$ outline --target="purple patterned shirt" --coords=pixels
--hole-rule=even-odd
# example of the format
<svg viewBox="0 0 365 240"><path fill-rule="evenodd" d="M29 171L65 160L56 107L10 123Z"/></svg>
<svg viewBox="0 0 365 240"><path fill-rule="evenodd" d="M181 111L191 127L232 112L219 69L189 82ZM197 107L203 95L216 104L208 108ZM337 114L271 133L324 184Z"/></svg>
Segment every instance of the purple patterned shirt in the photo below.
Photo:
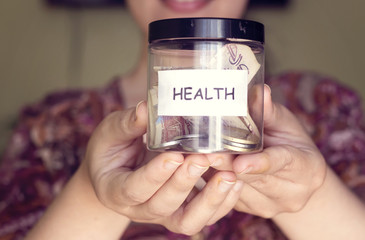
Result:
<svg viewBox="0 0 365 240"><path fill-rule="evenodd" d="M2 159L0 170L0 240L21 239L42 215L44 211L75 171L83 157L89 137L99 122L110 112L123 109L123 102L119 90L120 79L116 79L102 89L68 90L52 93L39 102L25 107L20 114L17 126L13 133ZM329 164L341 178L361 199L365 201L365 135L361 101L355 92L341 85L328 77L312 73L291 72L267 79L267 84L271 86L273 98L290 109L303 123ZM286 238L271 220L265 219L247 214L231 211L228 215L215 224L205 228L198 234L191 237L172 233L161 226L146 224L132 224L120 239L153 239L157 240L172 239L203 239L218 240L222 239L239 240L280 240Z"/></svg>

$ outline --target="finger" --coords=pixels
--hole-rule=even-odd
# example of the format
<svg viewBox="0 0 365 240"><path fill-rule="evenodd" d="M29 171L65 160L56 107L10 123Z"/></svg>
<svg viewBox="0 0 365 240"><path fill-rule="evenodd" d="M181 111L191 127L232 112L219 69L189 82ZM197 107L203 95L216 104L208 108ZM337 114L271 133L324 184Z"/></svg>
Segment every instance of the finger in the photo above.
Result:
<svg viewBox="0 0 365 240"><path fill-rule="evenodd" d="M202 179L202 183L198 183L197 186L199 190L202 190L203 188L206 184L206 182L207 182L219 171L213 168L210 168L203 174Z"/></svg>
<svg viewBox="0 0 365 240"><path fill-rule="evenodd" d="M137 209L133 210L135 214L143 216L149 214L151 218L165 217L169 216L179 208L186 199L193 188L204 172L208 169L210 164L205 155L190 155L185 158L184 162L176 171L164 185L153 195L154 196Z"/></svg>
<svg viewBox="0 0 365 240"><path fill-rule="evenodd" d="M215 223L220 219L229 213L234 207L237 203L240 197L241 191L243 187L243 181L239 180L237 180L235 184L230 191L228 195L222 204L220 205L215 213L208 222L207 225L211 225Z"/></svg>
<svg viewBox="0 0 365 240"><path fill-rule="evenodd" d="M294 202L301 203L298 201L305 196L311 188L316 188L322 184L323 180L322 167L321 168L322 163L312 152L304 152L293 147L289 146L278 146L265 149L262 153L258 153L253 155L238 156L234 163L234 168L237 172L237 177L242 180L256 190L266 196L279 202L285 203L287 198ZM286 195L282 195L283 190L288 193Z"/></svg>
<svg viewBox="0 0 365 240"><path fill-rule="evenodd" d="M239 155L233 162L233 167L234 171L238 174L273 174L288 167L294 160L294 156L302 155L302 153L296 149L290 146L285 145L281 146L270 147L265 149L261 152L252 154L244 155ZM297 155L293 155L294 151Z"/></svg>
<svg viewBox="0 0 365 240"><path fill-rule="evenodd" d="M107 202L109 206L112 205L112 208L122 213L126 207L128 208L131 206L140 204L145 202L152 197L159 188L172 176L175 171L184 161L182 154L176 153L162 153L150 161L145 165L135 171L131 171L127 168L117 168L106 174L102 175L98 182L98 190L102 192L103 196L107 196L106 199L112 199Z"/></svg>
<svg viewBox="0 0 365 240"><path fill-rule="evenodd" d="M201 189L200 189L196 187L194 187L187 197L185 202L183 203L185 204L189 203L191 201L195 198L195 196L199 194Z"/></svg>
<svg viewBox="0 0 365 240"><path fill-rule="evenodd" d="M246 175L257 174L274 175L279 178L288 180L295 179L297 183L305 183L312 182L316 184L321 181L325 172L325 161L322 156L315 151L310 151L287 145L268 147L259 153L238 156L233 162L233 168L235 173L239 175ZM305 169L310 171L303 172Z"/></svg>
<svg viewBox="0 0 365 240"><path fill-rule="evenodd" d="M202 192L201 192L191 201L183 208L179 208L179 210L173 214L171 220L171 224L173 228L177 228L177 231L185 234L190 235L194 234L200 231L209 221L214 215L219 207L224 201L233 187L236 182L236 178L234 173L230 172L219 172L207 183Z"/></svg>
<svg viewBox="0 0 365 240"><path fill-rule="evenodd" d="M232 171L232 162L235 157L235 155L231 154L218 153L214 153L212 154L208 154L206 155L210 163L210 166L218 170L225 171Z"/></svg>
<svg viewBox="0 0 365 240"><path fill-rule="evenodd" d="M135 139L142 136L146 132L147 120L147 109L146 102L140 102L135 108L131 108L123 111L117 111L110 114L101 122L95 131L91 140L89 141L92 146L97 141L97 149L103 150L111 146L118 146L118 150L119 149L125 146L122 144L129 144Z"/></svg>
<svg viewBox="0 0 365 240"><path fill-rule="evenodd" d="M243 189L242 187L240 199L236 204L235 209L238 211L258 216L265 218L270 218L274 216L278 213L278 209L277 207L271 199L257 191L251 186L247 184L244 184Z"/></svg>
<svg viewBox="0 0 365 240"><path fill-rule="evenodd" d="M310 138L306 132L304 128L295 116L286 108L280 104L275 103L272 101L270 88L265 84L264 91L264 123L265 141L265 145L269 146L276 145L281 143L280 138L282 138L282 142L286 143L287 142L304 142L302 141L312 142ZM271 135L276 137L274 141L270 141L272 140Z"/></svg>
<svg viewBox="0 0 365 240"><path fill-rule="evenodd" d="M304 206L308 199L308 194L300 188L304 187L288 181L276 181L275 179L275 184L260 183L260 181L257 181L259 187L255 186L255 184L245 184L241 192L240 198L235 207L235 209L239 211L244 212L265 218L271 218L279 213L284 212L295 212L299 210ZM264 192L260 191L264 189ZM285 195L283 193L285 189Z"/></svg>
<svg viewBox="0 0 365 240"><path fill-rule="evenodd" d="M253 119L251 120L256 123L260 123L262 122L262 118L263 112L262 112L264 96L264 89L262 85L263 84L253 84L251 88L249 89L248 94L248 105L249 113L248 117ZM265 86L269 88L267 85L263 85Z"/></svg>
<svg viewBox="0 0 365 240"><path fill-rule="evenodd" d="M242 174L237 176L237 178L243 181L245 185L249 185L254 190L270 199L274 200L278 204L287 202L287 200L292 201L297 201L293 199L300 200L307 192L307 186L303 184L299 184L299 183L295 181L291 181L290 179L278 177L274 175L264 174ZM285 192L285 194L282 193Z"/></svg>

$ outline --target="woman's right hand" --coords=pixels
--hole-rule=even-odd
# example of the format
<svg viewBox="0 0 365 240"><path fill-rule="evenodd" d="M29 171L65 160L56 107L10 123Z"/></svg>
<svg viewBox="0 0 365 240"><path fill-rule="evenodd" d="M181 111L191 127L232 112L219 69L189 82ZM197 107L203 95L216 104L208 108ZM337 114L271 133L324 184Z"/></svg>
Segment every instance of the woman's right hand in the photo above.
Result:
<svg viewBox="0 0 365 240"><path fill-rule="evenodd" d="M94 132L89 142L87 152L81 168L87 171L89 179L100 202L108 208L137 222L144 222L161 224L174 232L190 235L199 231L208 224L212 224L231 210L238 200L242 186L242 181L237 181L234 173L226 171L217 172L200 192L194 187L202 175L209 167L212 156L200 155L189 155L185 157L179 153L168 152L157 155L147 151L143 143L142 136L146 132L147 118L147 107L143 101L134 109L113 113L103 120Z"/></svg>

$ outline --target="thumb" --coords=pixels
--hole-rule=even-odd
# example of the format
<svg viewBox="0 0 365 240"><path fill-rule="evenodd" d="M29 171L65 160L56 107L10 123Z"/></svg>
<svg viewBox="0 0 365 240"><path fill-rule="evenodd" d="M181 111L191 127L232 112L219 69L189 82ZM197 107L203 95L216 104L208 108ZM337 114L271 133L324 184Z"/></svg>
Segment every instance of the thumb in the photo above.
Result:
<svg viewBox="0 0 365 240"><path fill-rule="evenodd" d="M106 150L107 147L124 145L124 144L128 145L132 142L137 138L142 136L146 132L147 122L147 106L145 101L141 101L135 108L131 108L123 111L117 111L110 114L101 122L94 132L90 141L92 145L92 143L97 141L98 148Z"/></svg>
<svg viewBox="0 0 365 240"><path fill-rule="evenodd" d="M271 136L275 137L276 141L279 139L282 139L286 141L291 140L304 140L302 139L309 140L310 138L303 126L295 116L295 115L282 105L278 103L273 102L271 95L271 90L269 86L265 85L264 90L264 124L265 144L266 146L267 141L265 140L269 140ZM277 141L275 145L280 144Z"/></svg>

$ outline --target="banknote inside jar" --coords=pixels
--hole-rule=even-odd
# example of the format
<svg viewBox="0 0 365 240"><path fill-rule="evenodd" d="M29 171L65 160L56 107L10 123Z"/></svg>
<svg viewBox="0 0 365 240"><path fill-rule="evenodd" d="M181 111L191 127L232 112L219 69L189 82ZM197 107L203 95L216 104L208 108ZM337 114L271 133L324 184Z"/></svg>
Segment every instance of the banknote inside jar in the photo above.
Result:
<svg viewBox="0 0 365 240"><path fill-rule="evenodd" d="M261 148L261 133L249 112L244 116L157 116L158 98L158 86L152 86L148 92L149 112L155 115L150 118L151 134L154 138L152 142L156 144L148 147L153 150L190 152L201 153L224 152L249 152L256 151ZM250 47L242 44L228 43L220 48L212 59L201 66L206 69L216 69L218 65L223 69L248 70L248 84L251 81L259 69L260 65ZM161 71L175 69L169 66L154 66L154 71Z"/></svg>

